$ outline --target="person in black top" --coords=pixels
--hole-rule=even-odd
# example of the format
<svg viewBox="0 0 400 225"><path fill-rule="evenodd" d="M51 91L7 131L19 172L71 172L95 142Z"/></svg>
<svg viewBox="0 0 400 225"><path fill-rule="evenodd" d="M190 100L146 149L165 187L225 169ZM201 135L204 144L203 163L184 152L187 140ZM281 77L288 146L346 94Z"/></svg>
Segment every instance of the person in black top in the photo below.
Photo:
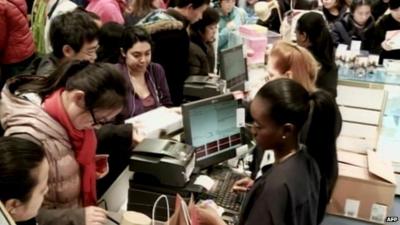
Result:
<svg viewBox="0 0 400 225"><path fill-rule="evenodd" d="M124 26L118 23L114 22L107 22L100 28L98 40L99 40L99 47L97 50L97 55L96 62L105 62L115 64L120 61L121 50L120 46L122 34L124 29Z"/></svg>
<svg viewBox="0 0 400 225"><path fill-rule="evenodd" d="M208 76L208 73L213 73L215 65L215 53L214 49L213 44L216 38L217 26L220 18L219 13L216 9L209 7L203 14L203 18L190 26L190 38L191 40L189 50L189 75L199 75Z"/></svg>
<svg viewBox="0 0 400 225"><path fill-rule="evenodd" d="M361 50L363 50L374 53L376 53L374 39L375 41L375 21L371 13L372 8L372 4L371 0L353 0L350 7L350 13L346 14L341 20L336 22L333 26L332 31L332 35L334 42L336 46L340 43L350 46L353 40L361 41Z"/></svg>
<svg viewBox="0 0 400 225"><path fill-rule="evenodd" d="M334 60L334 47L332 37L331 37L326 23L323 18L319 13L314 12L310 12L305 14L300 17L297 23L296 31L296 35L297 43L301 46L307 48L313 55L320 65L316 81L316 86L325 90L332 94L335 98L337 95L338 70Z"/></svg>
<svg viewBox="0 0 400 225"><path fill-rule="evenodd" d="M322 11L330 27L337 21L341 19L345 14L347 10L347 6L345 0L323 0L322 3Z"/></svg>
<svg viewBox="0 0 400 225"><path fill-rule="evenodd" d="M183 101L183 90L184 82L187 78L189 74L189 66L188 61L190 40L187 30L189 24L193 24L202 18L202 14L208 7L210 0L174 0L175 7L164 11L154 11L140 21L137 25L143 26L151 35L153 43L152 55L154 62L161 64L165 71L166 76L172 100L175 106L179 106Z"/></svg>
<svg viewBox="0 0 400 225"><path fill-rule="evenodd" d="M400 59L400 49L393 49L390 42L386 39L390 39L393 34L388 35L388 31L393 31L400 30L400 0L390 0L389 4L390 10L390 14L384 16L377 22L376 29L377 29L376 34L377 46L380 50L380 63L382 63L384 59Z"/></svg>
<svg viewBox="0 0 400 225"><path fill-rule="evenodd" d="M309 156L307 148L299 144L299 134L304 126L308 127L310 138L317 142L321 135L325 135L327 130L333 130L334 123L321 122L326 120L335 121L333 110L335 103L331 95L321 89L310 94L304 87L297 82L286 78L281 78L269 82L262 87L251 104L251 113L254 120L252 131L255 137L256 142L260 149L272 149L275 154L275 162L273 166L255 180L246 197L240 216L239 225L270 225L274 224L287 225L291 224L304 225L313 225L317 224L319 202L320 182L321 176L317 165L313 158ZM213 224L221 224L221 219L215 216ZM331 134L330 139L335 140L335 136Z"/></svg>
<svg viewBox="0 0 400 225"><path fill-rule="evenodd" d="M373 16L376 21L388 10L389 6L389 0L374 0L372 7L372 12Z"/></svg>

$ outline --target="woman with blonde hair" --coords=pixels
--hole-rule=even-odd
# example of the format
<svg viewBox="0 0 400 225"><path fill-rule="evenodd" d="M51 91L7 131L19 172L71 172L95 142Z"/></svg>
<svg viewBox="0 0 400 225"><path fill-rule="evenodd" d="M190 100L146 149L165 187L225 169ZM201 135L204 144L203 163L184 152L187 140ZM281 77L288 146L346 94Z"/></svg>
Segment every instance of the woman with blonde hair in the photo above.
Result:
<svg viewBox="0 0 400 225"><path fill-rule="evenodd" d="M308 50L304 48L286 41L278 41L273 47L270 51L268 58L267 69L267 78L268 80L285 77L292 79L298 82L304 86L309 92L315 91L316 87L315 84L319 67L318 63L312 55Z"/></svg>

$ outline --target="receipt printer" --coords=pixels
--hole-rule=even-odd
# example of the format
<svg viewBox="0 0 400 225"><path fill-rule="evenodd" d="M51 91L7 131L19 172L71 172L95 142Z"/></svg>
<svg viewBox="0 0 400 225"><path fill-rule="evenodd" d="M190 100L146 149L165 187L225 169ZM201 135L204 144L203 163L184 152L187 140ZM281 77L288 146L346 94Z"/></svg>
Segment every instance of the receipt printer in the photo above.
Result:
<svg viewBox="0 0 400 225"><path fill-rule="evenodd" d="M218 95L220 95L223 88L223 84L218 77L202 76L190 76L185 80L184 85L184 89L183 93L185 97L196 97L202 99L202 98L206 98Z"/></svg>
<svg viewBox="0 0 400 225"><path fill-rule="evenodd" d="M157 179L161 185L164 185L176 187L182 187L189 181L195 165L195 154L192 146L171 140L157 139L144 139L141 143L136 146L133 151L130 162L130 170L136 173L143 173Z"/></svg>

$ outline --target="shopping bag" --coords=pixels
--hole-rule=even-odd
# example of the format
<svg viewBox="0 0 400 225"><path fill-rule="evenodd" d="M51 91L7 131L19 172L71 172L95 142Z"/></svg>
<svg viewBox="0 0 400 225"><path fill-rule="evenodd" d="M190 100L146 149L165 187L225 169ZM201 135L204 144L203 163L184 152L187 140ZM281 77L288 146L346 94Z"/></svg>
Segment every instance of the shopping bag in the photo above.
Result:
<svg viewBox="0 0 400 225"><path fill-rule="evenodd" d="M170 218L165 224L166 225L199 225L197 208L194 202L193 197L191 197L189 204L190 205L187 205L183 198L178 194L177 194L175 202L175 210L173 214Z"/></svg>

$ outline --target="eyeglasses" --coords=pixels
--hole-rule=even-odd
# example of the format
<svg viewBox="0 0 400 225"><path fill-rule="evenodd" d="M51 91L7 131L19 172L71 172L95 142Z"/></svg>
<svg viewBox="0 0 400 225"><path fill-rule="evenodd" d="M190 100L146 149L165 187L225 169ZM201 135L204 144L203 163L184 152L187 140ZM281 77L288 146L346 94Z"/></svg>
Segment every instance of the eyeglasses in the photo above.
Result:
<svg viewBox="0 0 400 225"><path fill-rule="evenodd" d="M91 116L93 121L93 125L103 125L109 122L107 121L101 120L97 120L94 114L94 113L93 109L90 109L88 110Z"/></svg>

